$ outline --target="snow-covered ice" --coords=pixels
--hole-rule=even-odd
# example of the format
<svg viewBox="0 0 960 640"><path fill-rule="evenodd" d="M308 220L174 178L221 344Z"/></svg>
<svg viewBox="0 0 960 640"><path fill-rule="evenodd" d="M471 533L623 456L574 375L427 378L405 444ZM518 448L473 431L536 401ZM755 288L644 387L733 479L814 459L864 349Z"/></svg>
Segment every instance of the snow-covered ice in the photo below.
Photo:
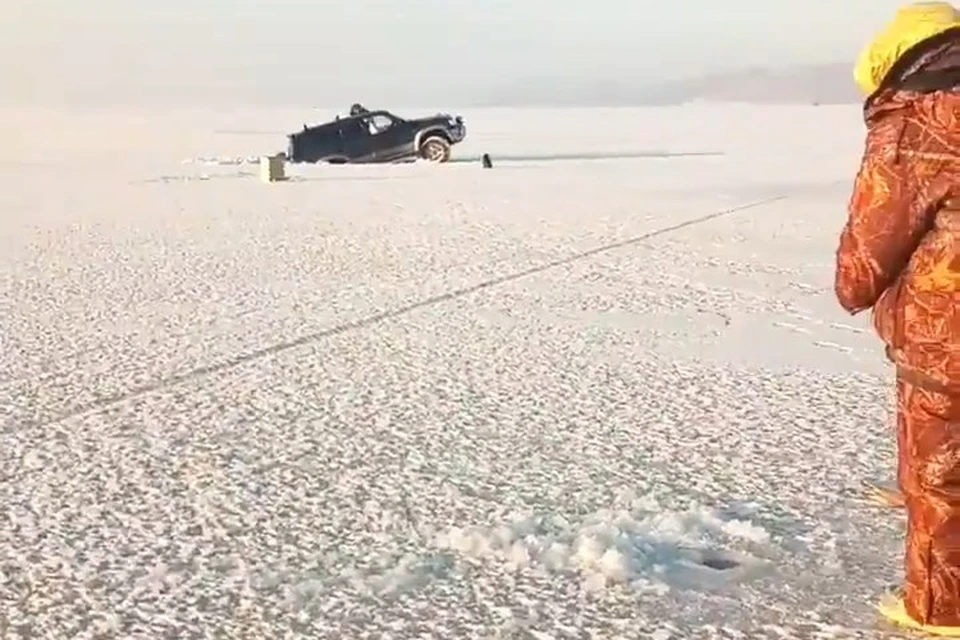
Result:
<svg viewBox="0 0 960 640"><path fill-rule="evenodd" d="M3 112L0 150L0 638L142 638L898 638L871 610L882 592L900 579L903 517L861 503L861 482L893 477L892 376L866 318L846 318L832 298L833 254L863 139L858 107L691 106L653 109L463 110L469 133L454 159L493 155L492 171L466 160L444 166L290 167L288 183L261 184L249 159L284 149L283 133L325 116L298 110Z"/></svg>

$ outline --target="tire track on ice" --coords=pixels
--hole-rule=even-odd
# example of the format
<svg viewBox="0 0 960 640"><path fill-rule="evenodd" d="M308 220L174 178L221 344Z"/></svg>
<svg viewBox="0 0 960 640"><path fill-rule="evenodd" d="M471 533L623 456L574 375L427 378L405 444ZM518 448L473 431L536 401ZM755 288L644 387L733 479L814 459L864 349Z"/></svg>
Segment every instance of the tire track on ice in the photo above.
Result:
<svg viewBox="0 0 960 640"><path fill-rule="evenodd" d="M483 281L479 283L432 296L392 309L373 314L360 319L242 354L217 363L201 367L106 397L45 420L21 423L21 427L43 427L106 409L145 395L177 386L217 373L230 370L248 363L276 355L351 331L375 326L381 323L416 311L460 298L595 256L638 244L644 241L740 212L761 207L786 199L785 194L728 208L664 227L620 241L603 245L526 269Z"/></svg>
<svg viewBox="0 0 960 640"><path fill-rule="evenodd" d="M116 348L118 342L135 348L141 346L162 348L167 347L179 340L204 336L211 340L217 340L231 334L235 321L256 315L272 313L281 310L288 312L296 311L297 303L287 303L272 301L255 307L230 313L223 313L207 321L201 326L178 330L157 336L144 336L137 334L122 336L95 345L72 350L61 355L45 356L34 367L41 370L13 377L0 378L0 393L7 392L19 386L28 384L41 385L56 379L67 371L76 369L79 361L89 355L102 355ZM476 265L476 259L462 260L443 268L451 272ZM118 366L118 362L103 362L90 370L99 373L109 372ZM504 258L490 257L487 262L497 263L504 262ZM531 254L546 255L543 251L529 250ZM128 353L123 353L119 364L123 364Z"/></svg>
<svg viewBox="0 0 960 640"><path fill-rule="evenodd" d="M276 306L261 305L256 308L239 311L233 314L215 317L199 329L195 328L173 331L159 338L148 337L144 339L137 335L125 336L91 346L73 350L58 356L46 356L40 361L43 371L0 380L0 392L24 384L42 384L61 375L64 369L69 369L84 357L93 354L102 354L109 351L119 342L135 343L139 340L147 346L162 346L184 338L193 337L212 331L209 335L216 338L227 334L229 329L217 330L220 325L227 324L246 317L275 310ZM100 372L112 369L117 365L109 362L99 365L95 370ZM62 369L54 369L57 365Z"/></svg>

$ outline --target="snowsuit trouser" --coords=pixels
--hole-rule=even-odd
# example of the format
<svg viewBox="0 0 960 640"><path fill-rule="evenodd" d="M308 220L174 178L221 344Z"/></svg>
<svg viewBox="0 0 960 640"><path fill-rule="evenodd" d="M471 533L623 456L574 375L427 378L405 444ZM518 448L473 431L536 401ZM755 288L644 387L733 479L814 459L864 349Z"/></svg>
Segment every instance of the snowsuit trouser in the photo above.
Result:
<svg viewBox="0 0 960 640"><path fill-rule="evenodd" d="M940 626L960 626L960 395L928 389L898 377L897 388L898 456L898 481L905 498L908 517L906 551L906 567L905 604L908 614L922 624Z"/></svg>

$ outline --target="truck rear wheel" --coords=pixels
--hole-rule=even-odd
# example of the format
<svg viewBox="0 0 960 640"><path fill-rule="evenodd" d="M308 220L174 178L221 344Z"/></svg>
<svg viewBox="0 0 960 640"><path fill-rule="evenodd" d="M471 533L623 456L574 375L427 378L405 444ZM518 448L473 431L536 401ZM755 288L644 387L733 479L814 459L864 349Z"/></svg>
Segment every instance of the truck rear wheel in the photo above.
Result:
<svg viewBox="0 0 960 640"><path fill-rule="evenodd" d="M425 140L420 144L419 153L421 157L431 162L438 163L443 163L449 161L451 154L451 146L448 141L438 136L431 136Z"/></svg>

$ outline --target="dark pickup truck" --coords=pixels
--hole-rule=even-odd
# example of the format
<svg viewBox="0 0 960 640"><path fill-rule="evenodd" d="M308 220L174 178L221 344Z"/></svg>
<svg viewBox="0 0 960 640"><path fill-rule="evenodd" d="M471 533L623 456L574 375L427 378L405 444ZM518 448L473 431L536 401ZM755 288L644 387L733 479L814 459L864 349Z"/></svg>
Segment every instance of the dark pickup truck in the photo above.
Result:
<svg viewBox="0 0 960 640"><path fill-rule="evenodd" d="M384 110L367 110L359 104L354 104L349 115L326 123L312 126L305 125L302 131L288 135L287 161L295 163L317 163L324 162L333 164L398 162L420 158L439 163L449 161L451 154L451 147L465 139L466 132L462 117L446 114L414 119L405 119Z"/></svg>

